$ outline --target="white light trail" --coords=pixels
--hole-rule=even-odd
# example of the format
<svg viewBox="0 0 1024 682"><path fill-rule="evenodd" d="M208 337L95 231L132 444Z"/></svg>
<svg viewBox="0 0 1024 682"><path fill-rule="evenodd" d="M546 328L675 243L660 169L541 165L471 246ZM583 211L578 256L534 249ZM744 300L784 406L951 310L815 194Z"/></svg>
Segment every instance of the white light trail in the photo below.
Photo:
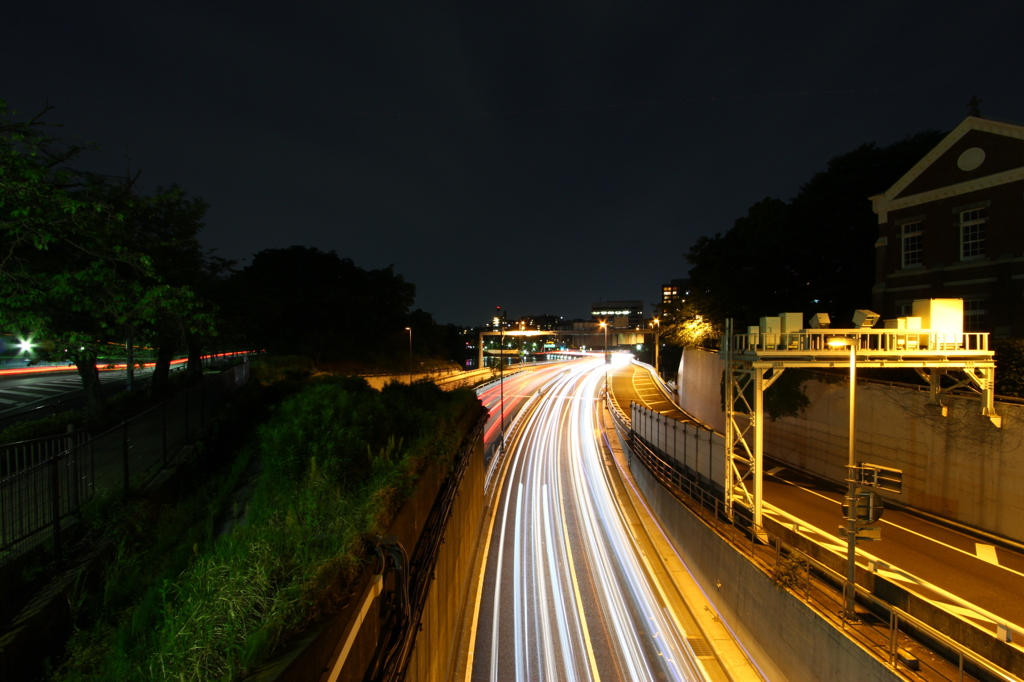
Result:
<svg viewBox="0 0 1024 682"><path fill-rule="evenodd" d="M498 543L493 591L489 666L482 666L476 679L561 680L704 680L702 666L686 642L684 634L652 581L608 483L597 418L601 408L598 397L604 374L603 362L582 362L556 380L535 410L512 451L506 482ZM505 551L506 540L513 545L511 553ZM501 589L509 579L513 589Z"/></svg>

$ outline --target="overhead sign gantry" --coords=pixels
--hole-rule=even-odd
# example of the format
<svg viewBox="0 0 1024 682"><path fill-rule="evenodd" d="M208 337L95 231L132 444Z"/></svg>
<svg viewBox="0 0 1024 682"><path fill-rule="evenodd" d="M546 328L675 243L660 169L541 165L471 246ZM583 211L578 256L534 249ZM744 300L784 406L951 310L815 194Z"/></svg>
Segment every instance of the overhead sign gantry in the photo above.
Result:
<svg viewBox="0 0 1024 682"><path fill-rule="evenodd" d="M762 527L762 477L764 410L763 393L789 368L913 368L928 384L936 415L945 416L947 412L941 401L942 395L962 386L973 388L980 396L980 414L998 428L1002 423L994 408L994 353L989 348L989 333L962 332L962 302L958 299L932 299L913 302L914 316L886 321L886 328L872 328L879 316L869 311L857 311L854 321L864 326L848 329L828 329L827 315L812 316L810 328L804 328L802 313L783 313L776 317L761 318L761 325L748 328L746 333L737 333L728 319L718 352L725 362L725 447L726 461L725 506L731 517L735 503L750 509L756 528ZM940 385L942 376L957 376L956 385L944 388ZM851 471L851 478L863 472Z"/></svg>

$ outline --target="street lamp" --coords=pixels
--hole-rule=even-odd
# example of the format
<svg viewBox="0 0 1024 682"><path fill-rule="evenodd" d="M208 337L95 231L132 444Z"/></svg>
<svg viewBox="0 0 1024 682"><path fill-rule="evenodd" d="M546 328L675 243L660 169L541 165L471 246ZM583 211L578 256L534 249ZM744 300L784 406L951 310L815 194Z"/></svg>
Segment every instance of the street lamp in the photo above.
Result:
<svg viewBox="0 0 1024 682"><path fill-rule="evenodd" d="M500 413L500 441L499 450L503 452L504 448L505 435L504 420L504 403L503 382L504 360L504 325L502 312L499 305L496 309L497 314L496 318L499 325L499 375L500 397L499 407Z"/></svg>
<svg viewBox="0 0 1024 682"><path fill-rule="evenodd" d="M654 365L656 372L660 376L660 322L660 318L655 317L652 321L652 325L655 329L654 338Z"/></svg>
<svg viewBox="0 0 1024 682"><path fill-rule="evenodd" d="M409 384L411 387L412 381L413 370L412 349L412 330L410 326L405 328L409 333Z"/></svg>
<svg viewBox="0 0 1024 682"><path fill-rule="evenodd" d="M607 367L609 363L608 344L608 326L606 320L599 323L601 328L604 330L604 349L605 371L605 378L606 392L608 389L608 371Z"/></svg>
<svg viewBox="0 0 1024 682"><path fill-rule="evenodd" d="M837 348L848 346L850 350L850 372L848 460L847 469L848 489L846 498L847 506L847 525L848 547L846 596L846 620L855 621L855 585L857 526L857 489L855 471L857 465L855 451L856 377L856 351L858 343L857 338L831 338L827 343L830 347Z"/></svg>

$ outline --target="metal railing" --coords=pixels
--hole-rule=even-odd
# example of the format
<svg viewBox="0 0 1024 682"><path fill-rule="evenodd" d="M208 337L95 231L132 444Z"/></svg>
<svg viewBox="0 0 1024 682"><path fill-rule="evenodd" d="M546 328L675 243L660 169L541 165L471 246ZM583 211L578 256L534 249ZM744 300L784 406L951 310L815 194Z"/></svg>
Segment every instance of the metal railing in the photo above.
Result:
<svg viewBox="0 0 1024 682"><path fill-rule="evenodd" d="M61 559L64 531L80 516L83 505L92 499L141 487L173 460L175 455L192 442L205 426L221 409L231 394L248 381L250 363L244 362L223 372L204 375L203 381L189 387L95 437L79 432L0 446L0 461L8 466L0 480L0 564L51 541L56 561Z"/></svg>
<svg viewBox="0 0 1024 682"><path fill-rule="evenodd" d="M921 352L938 353L964 351L974 351L989 352L989 334L976 332L945 333L931 330L883 329L830 329L782 333L754 332L732 335L733 351L738 352L774 352L778 351L797 352L832 353L839 357L849 353L845 348L835 349L829 347L828 341L835 338L858 339L858 351L872 351L910 353Z"/></svg>
<svg viewBox="0 0 1024 682"><path fill-rule="evenodd" d="M862 585L855 586L857 603L867 611L861 621L854 624L843 618L844 601L842 589L846 579L843 573L830 567L762 527L756 527L743 508L734 506L733 518L728 518L722 496L708 492L686 473L662 457L630 431L628 441L631 452L673 496L755 564L778 584L800 598L824 618L870 650L878 651L886 662L896 670L902 665L910 669L912 661L929 672L926 678L962 681L968 679L1021 680L1017 676L993 663L934 627L876 596ZM917 645L940 655L933 658L907 657L907 646Z"/></svg>

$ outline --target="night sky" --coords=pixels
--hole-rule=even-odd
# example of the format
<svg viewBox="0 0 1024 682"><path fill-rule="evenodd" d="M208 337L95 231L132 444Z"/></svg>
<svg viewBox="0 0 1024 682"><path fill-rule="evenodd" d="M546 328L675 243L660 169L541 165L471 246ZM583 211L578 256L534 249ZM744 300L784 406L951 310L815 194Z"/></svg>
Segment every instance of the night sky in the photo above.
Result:
<svg viewBox="0 0 1024 682"><path fill-rule="evenodd" d="M0 97L26 116L55 103L50 119L66 124L60 135L98 142L105 151L77 164L86 169L119 174L140 168L143 192L176 183L211 203L201 240L220 255L242 261L261 249L301 244L336 251L365 269L393 266L418 288L415 306L433 312L438 323L483 324L500 304L514 317L530 313L585 317L593 301L618 299L658 300L661 284L687 275L686 251L699 235L726 231L752 203L767 196L789 199L831 158L866 142L885 144L925 129L951 130L967 113L966 102L976 93L984 117L1023 122L1024 2L915 2L795 3L781 11L772 3L577 3L245 2L135 2L6 3L0 45Z"/></svg>

